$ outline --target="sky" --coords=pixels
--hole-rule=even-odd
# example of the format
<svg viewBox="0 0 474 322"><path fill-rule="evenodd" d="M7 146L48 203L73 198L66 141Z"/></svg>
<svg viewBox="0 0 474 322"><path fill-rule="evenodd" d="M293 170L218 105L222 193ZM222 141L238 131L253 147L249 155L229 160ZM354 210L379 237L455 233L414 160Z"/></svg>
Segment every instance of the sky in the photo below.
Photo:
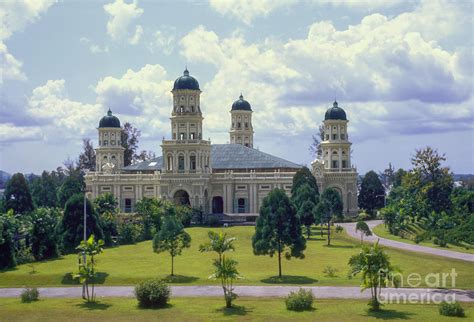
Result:
<svg viewBox="0 0 474 322"><path fill-rule="evenodd" d="M229 143L230 107L242 92L253 108L254 146L260 150L308 166L314 158L307 150L335 97L349 118L348 135L353 144L353 163L361 174L370 170L381 171L391 162L396 168L408 169L416 149L431 146L447 156L446 164L456 173L474 173L473 22L473 6L470 1L398 1L362 0L358 1L234 0L131 1L117 0L100 1L0 0L0 169L9 172L39 173L54 169L68 159L76 159L81 151L83 138L91 138L96 146L98 123L109 107L123 122L130 122L141 131L140 148L161 155L161 139L170 137L171 91L174 80L182 75L185 65L200 84L205 138L211 137L212 143Z"/></svg>

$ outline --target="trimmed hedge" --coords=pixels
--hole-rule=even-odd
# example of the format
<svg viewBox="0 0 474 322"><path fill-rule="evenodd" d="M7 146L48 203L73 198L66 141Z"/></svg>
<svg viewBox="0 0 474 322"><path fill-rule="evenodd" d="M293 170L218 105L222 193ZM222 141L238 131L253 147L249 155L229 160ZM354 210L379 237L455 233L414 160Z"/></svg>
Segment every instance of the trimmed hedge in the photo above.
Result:
<svg viewBox="0 0 474 322"><path fill-rule="evenodd" d="M151 279L142 282L135 286L135 294L140 306L146 308L160 308L165 306L170 299L171 291L170 287L163 281L159 279Z"/></svg>

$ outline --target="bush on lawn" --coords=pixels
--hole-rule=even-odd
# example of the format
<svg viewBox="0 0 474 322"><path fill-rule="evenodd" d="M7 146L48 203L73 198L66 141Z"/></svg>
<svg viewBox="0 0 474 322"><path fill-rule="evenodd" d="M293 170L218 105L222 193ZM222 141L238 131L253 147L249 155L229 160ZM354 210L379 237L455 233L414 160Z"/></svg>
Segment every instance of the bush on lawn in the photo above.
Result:
<svg viewBox="0 0 474 322"><path fill-rule="evenodd" d="M298 311L311 310L314 299L314 297L311 290L306 290L301 288L296 292L292 292L285 298L285 302L287 310Z"/></svg>
<svg viewBox="0 0 474 322"><path fill-rule="evenodd" d="M464 315L464 310L460 304L460 303L456 301L451 303L446 302L442 302L439 307L439 311L440 315L446 316L450 316L463 317Z"/></svg>
<svg viewBox="0 0 474 322"><path fill-rule="evenodd" d="M169 286L163 281L159 279L152 279L141 282L135 288L135 294L140 306L146 308L160 308L165 306L169 300L171 294L171 290Z"/></svg>
<svg viewBox="0 0 474 322"><path fill-rule="evenodd" d="M26 288L21 294L21 301L24 303L28 303L33 301L37 301L39 297L39 292L37 288Z"/></svg>

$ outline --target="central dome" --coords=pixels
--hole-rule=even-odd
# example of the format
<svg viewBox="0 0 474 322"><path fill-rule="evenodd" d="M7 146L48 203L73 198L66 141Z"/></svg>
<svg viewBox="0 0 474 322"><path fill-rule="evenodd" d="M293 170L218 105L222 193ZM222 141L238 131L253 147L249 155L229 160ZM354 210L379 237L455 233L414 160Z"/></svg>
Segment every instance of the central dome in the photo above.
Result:
<svg viewBox="0 0 474 322"><path fill-rule="evenodd" d="M347 120L345 111L342 108L338 107L338 105L337 101L334 101L333 106L326 111L325 116L325 120Z"/></svg>
<svg viewBox="0 0 474 322"><path fill-rule="evenodd" d="M241 110L252 111L251 106L249 102L243 99L243 95L241 94L238 100L235 101L232 105L232 110Z"/></svg>
<svg viewBox="0 0 474 322"><path fill-rule="evenodd" d="M110 107L107 113L108 114L103 117L102 117L99 123L99 128L120 128L120 121L116 116L112 115L112 110L111 112Z"/></svg>
<svg viewBox="0 0 474 322"><path fill-rule="evenodd" d="M174 83L173 90L180 90L184 89L195 90L200 90L198 81L193 77L189 75L189 71L186 68L183 74L183 75L176 79Z"/></svg>

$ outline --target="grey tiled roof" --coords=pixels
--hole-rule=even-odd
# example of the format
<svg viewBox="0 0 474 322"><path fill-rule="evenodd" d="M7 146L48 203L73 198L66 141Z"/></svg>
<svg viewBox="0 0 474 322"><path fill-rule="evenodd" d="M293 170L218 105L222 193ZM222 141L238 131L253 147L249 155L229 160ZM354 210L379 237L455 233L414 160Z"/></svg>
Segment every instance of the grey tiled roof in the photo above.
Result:
<svg viewBox="0 0 474 322"><path fill-rule="evenodd" d="M255 149L249 148L239 144L216 144L211 146L211 167L214 169L263 169L288 168L297 169L302 167L302 166L275 156L265 153ZM128 166L123 169L126 171L141 171L160 170L163 165L163 157L159 157L154 159Z"/></svg>
<svg viewBox="0 0 474 322"><path fill-rule="evenodd" d="M125 171L152 171L161 170L163 166L163 158L161 155L160 157L130 165L124 168Z"/></svg>

